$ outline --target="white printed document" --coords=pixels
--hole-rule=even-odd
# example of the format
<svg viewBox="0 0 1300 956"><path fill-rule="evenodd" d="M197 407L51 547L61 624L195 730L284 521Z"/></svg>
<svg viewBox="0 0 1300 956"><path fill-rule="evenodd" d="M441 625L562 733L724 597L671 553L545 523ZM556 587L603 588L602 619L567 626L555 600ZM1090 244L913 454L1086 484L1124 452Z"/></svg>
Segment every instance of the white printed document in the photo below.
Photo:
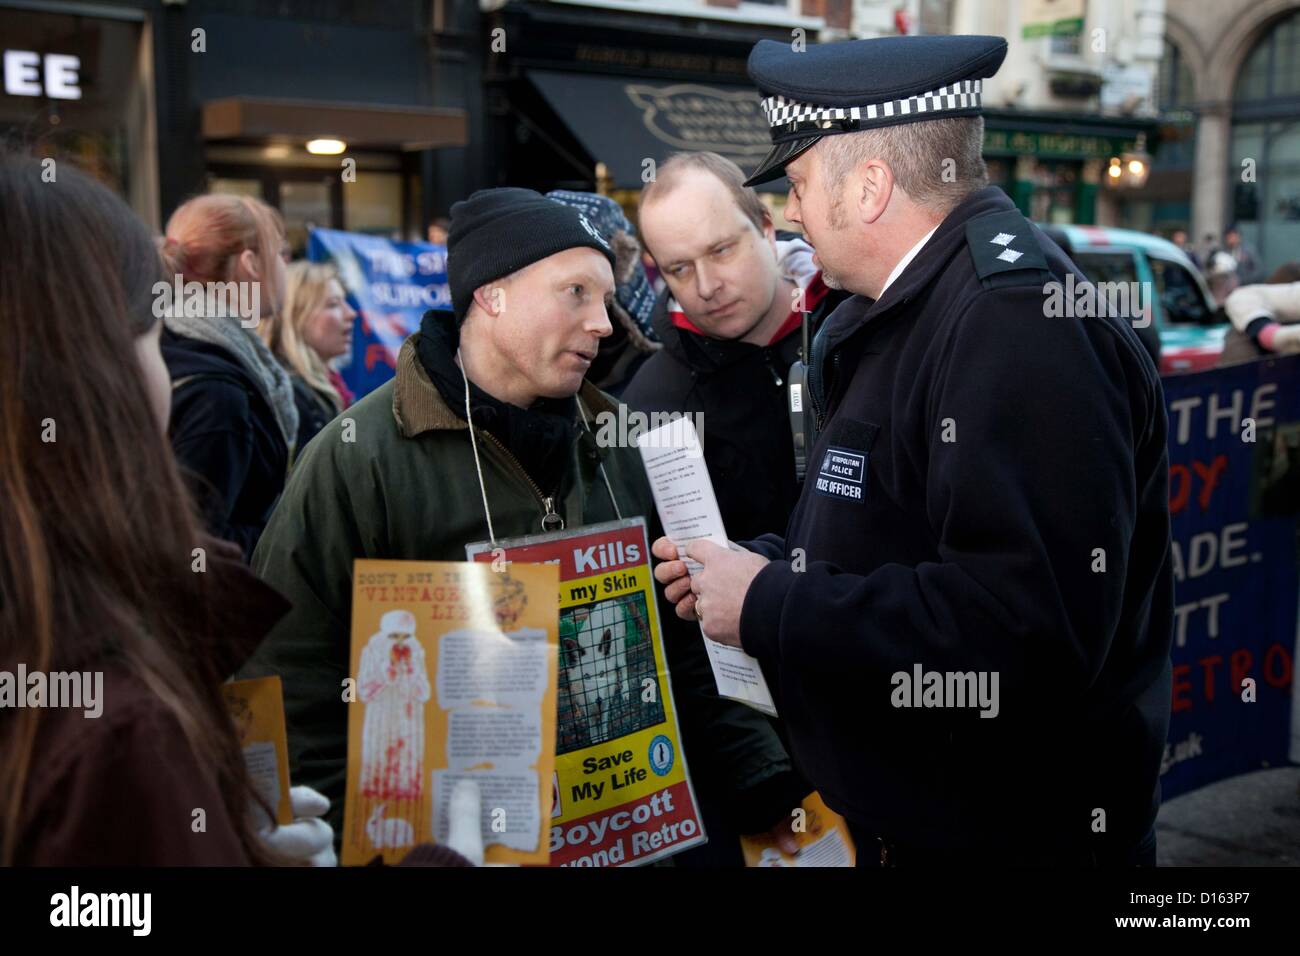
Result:
<svg viewBox="0 0 1300 956"><path fill-rule="evenodd" d="M730 546L697 434L691 419L684 416L636 437L650 482L658 513L666 535L674 542L692 574L701 570L701 565L685 558L684 548L690 541L703 538L725 548ZM774 702L757 660L740 649L708 639L702 633L719 694L724 697L742 702L772 716L777 715Z"/></svg>

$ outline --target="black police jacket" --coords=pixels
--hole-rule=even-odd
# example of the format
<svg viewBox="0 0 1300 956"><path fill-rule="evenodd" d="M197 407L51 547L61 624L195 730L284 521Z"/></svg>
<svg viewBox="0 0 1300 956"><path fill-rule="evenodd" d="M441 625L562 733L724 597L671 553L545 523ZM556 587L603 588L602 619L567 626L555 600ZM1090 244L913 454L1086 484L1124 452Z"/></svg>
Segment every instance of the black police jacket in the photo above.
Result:
<svg viewBox="0 0 1300 956"><path fill-rule="evenodd" d="M1172 599L1165 411L1157 372L1132 329L1118 319L1047 317L1044 287L1074 267L996 188L985 188L957 206L878 302L851 297L826 320L812 351L821 368L820 429L801 496L784 538L771 534L748 545L774 560L757 575L744 600L740 630L744 648L760 660L790 734L798 768L858 830L914 847L988 849L990 862L1025 849L1122 856L1150 829L1158 802L1158 774L1169 718ZM988 704L977 704L982 678Z"/></svg>

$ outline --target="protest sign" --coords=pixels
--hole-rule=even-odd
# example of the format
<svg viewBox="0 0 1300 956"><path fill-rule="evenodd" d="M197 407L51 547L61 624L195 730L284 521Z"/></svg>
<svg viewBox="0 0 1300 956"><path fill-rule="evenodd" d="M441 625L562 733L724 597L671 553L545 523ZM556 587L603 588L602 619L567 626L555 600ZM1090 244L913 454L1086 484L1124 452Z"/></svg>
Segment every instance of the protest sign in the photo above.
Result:
<svg viewBox="0 0 1300 956"><path fill-rule="evenodd" d="M1175 589L1171 722L1162 768L1162 792L1165 799L1228 776L1285 762L1289 751L1297 616L1296 508L1300 503L1300 359L1292 356L1163 379L1169 421L1170 493Z"/></svg>
<svg viewBox="0 0 1300 956"><path fill-rule="evenodd" d="M351 356L339 372L358 399L390 379L395 371L397 354L403 341L418 329L424 312L433 309L451 310L450 290L446 278L446 247L419 242L396 242L381 237L317 228L310 233L307 254L311 261L334 263L351 306L357 313Z"/></svg>
<svg viewBox="0 0 1300 956"><path fill-rule="evenodd" d="M399 862L418 842L447 842L451 788L461 779L474 780L481 796L486 863L547 863L548 855L542 824L551 811L556 702L557 571L552 567L519 563L503 574L474 563L360 560L354 563L351 669L353 694L349 701L347 777L342 864L364 864L380 853L386 862Z"/></svg>
<svg viewBox="0 0 1300 956"><path fill-rule="evenodd" d="M468 556L505 574L523 561L551 563L559 568L559 630L561 642L555 770L551 783L554 800L550 823L550 865L555 866L620 866L646 863L703 842L705 837L687 768L664 653L644 520L635 518L559 533L468 545Z"/></svg>

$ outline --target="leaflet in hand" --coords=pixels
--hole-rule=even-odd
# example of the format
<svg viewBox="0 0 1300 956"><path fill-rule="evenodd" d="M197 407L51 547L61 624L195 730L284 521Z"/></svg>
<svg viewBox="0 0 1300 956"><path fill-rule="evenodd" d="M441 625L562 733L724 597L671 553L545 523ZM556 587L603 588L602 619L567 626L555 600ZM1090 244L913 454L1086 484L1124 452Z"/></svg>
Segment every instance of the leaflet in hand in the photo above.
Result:
<svg viewBox="0 0 1300 956"><path fill-rule="evenodd" d="M706 539L722 547L730 547L698 436L690 418L684 416L636 437L649 479L664 533L675 542L692 575L702 569L699 564L684 557L683 549L691 540ZM775 705L757 660L740 649L704 638L719 695L743 702L767 714L776 715Z"/></svg>
<svg viewBox="0 0 1300 956"><path fill-rule="evenodd" d="M740 837L746 867L784 867L807 868L830 867L854 867L856 862L856 850L844 819L826 806L818 793L814 792L803 801L792 821L792 829L799 848L798 854L793 856L780 849L775 838L770 834Z"/></svg>
<svg viewBox="0 0 1300 956"><path fill-rule="evenodd" d="M228 682L222 685L221 692L235 725L247 768L256 790L275 811L276 822L281 825L292 823L287 739L281 680L279 675Z"/></svg>

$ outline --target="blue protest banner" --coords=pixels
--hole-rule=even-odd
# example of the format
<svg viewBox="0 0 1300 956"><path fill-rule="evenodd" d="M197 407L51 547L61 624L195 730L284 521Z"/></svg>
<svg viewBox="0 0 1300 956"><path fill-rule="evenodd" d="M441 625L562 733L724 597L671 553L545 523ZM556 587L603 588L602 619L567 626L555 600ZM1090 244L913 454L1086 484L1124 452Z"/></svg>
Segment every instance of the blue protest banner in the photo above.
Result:
<svg viewBox="0 0 1300 956"><path fill-rule="evenodd" d="M319 228L310 233L307 254L311 261L335 263L351 306L358 312L349 363L339 371L358 399L387 381L394 373L397 354L403 340L418 329L422 315L430 309L451 309L451 299L446 274L446 247L420 242L397 242L379 237Z"/></svg>
<svg viewBox="0 0 1300 956"><path fill-rule="evenodd" d="M1296 513L1300 506L1300 357L1287 357L1163 379L1169 422L1170 484L1175 591L1172 714L1161 779L1165 799L1228 776L1287 762L1290 741L1298 595Z"/></svg>

